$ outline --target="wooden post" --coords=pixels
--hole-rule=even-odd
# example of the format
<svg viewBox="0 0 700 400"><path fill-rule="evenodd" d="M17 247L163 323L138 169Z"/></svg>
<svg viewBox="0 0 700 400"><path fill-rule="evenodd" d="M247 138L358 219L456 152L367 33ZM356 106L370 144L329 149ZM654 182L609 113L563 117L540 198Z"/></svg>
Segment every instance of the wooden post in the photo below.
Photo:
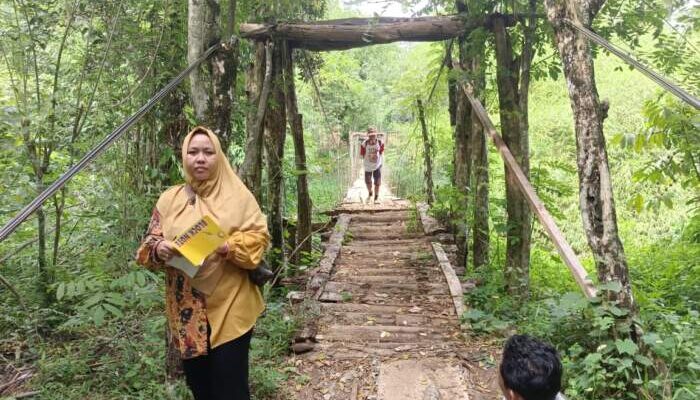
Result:
<svg viewBox="0 0 700 400"><path fill-rule="evenodd" d="M430 140L426 124L425 117L424 107L421 99L417 99L417 104L419 119L421 126L424 149L425 179L427 202L431 206L434 200L432 173L432 152Z"/></svg>
<svg viewBox="0 0 700 400"><path fill-rule="evenodd" d="M472 251L473 267L476 269L489 263L490 242L489 177L489 163L486 134L473 107L472 106L471 126L473 174L474 207L472 237L473 246ZM485 56L485 42L473 43L471 72L475 83L475 96L484 102L485 74L484 62Z"/></svg>
<svg viewBox="0 0 700 400"><path fill-rule="evenodd" d="M468 214L471 183L471 142L470 138L471 132L471 107L465 95L460 91L455 91L455 101L456 106L454 132L454 184L460 196L457 208L452 211L452 227L457 247L457 267L467 269L469 251L469 218ZM468 65L470 60L469 47L465 33L458 38L459 58L458 65ZM467 8L464 1L456 0L456 8L459 13L467 13Z"/></svg>
<svg viewBox="0 0 700 400"><path fill-rule="evenodd" d="M247 116L247 135L244 161L240 169L240 176L243 182L254 195L260 203L261 197L262 158L264 118L267 109L270 92L273 68L272 60L274 44L271 42L266 45L261 43L257 44L256 55L254 63L248 74L248 94L250 103L256 106ZM265 69L261 70L264 62Z"/></svg>
<svg viewBox="0 0 700 400"><path fill-rule="evenodd" d="M497 78L501 126L504 141L517 161L525 177L529 177L529 139L526 132L521 131L522 124L521 120L527 118L527 110L520 109L520 98L522 94L518 89L520 66L514 58L510 37L501 18L495 18L493 22L497 64ZM504 268L504 274L506 287L509 293L523 298L529 295L529 278L531 227L531 218L526 201L518 187L512 170L505 166L506 185L507 231L506 260Z"/></svg>
<svg viewBox="0 0 700 400"><path fill-rule="evenodd" d="M285 248L283 219L284 215L284 175L283 166L284 146L286 130L286 115L283 68L283 42L276 42L272 56L272 71L270 101L265 116L265 145L267 156L267 170L268 208L269 228L271 236L271 246L272 250L269 254L269 263L275 275L285 266Z"/></svg>
<svg viewBox="0 0 700 400"><path fill-rule="evenodd" d="M308 172L307 170L302 117L298 110L294 77L293 51L285 41L284 46L284 68L285 96L286 102L288 123L291 131L294 143L295 156L297 196L297 213L296 236L295 248L299 248L297 252L294 256L294 262L298 262L300 252L311 252L311 201L308 186Z"/></svg>
<svg viewBox="0 0 700 400"><path fill-rule="evenodd" d="M570 269L576 281L585 295L589 298L596 297L596 290L593 284L587 277L587 273L581 264L573 250L566 240L525 175L505 143L496 130L482 104L474 97L471 85L462 82L461 89L467 96L485 129L503 158L506 165L513 173L516 183L527 200L532 211L537 217L557 249L564 262Z"/></svg>

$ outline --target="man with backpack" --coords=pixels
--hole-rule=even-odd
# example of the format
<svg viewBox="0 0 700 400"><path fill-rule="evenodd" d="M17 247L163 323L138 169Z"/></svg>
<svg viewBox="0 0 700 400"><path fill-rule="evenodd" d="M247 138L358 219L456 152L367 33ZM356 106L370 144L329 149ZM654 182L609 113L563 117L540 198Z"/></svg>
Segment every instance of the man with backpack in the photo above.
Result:
<svg viewBox="0 0 700 400"><path fill-rule="evenodd" d="M366 201L369 203L374 193L374 203L378 202L379 193L381 182L381 168L383 160L384 144L377 137L377 130L373 127L368 127L367 132L368 138L361 144L360 155L363 159L363 165L365 173L364 177L369 195Z"/></svg>

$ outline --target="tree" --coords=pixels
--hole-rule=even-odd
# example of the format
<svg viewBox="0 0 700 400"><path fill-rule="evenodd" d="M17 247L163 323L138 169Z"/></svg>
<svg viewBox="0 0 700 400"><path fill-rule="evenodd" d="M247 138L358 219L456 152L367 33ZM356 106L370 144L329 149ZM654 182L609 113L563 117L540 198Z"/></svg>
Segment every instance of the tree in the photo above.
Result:
<svg viewBox="0 0 700 400"><path fill-rule="evenodd" d="M530 69L534 55L534 35L536 27L536 1L530 0L528 24L523 27L523 39L520 55L514 54L512 39L506 29L504 19L497 15L493 20L493 30L495 38L495 49L497 64L497 80L501 126L504 140L521 167L525 176L529 177L528 97L529 93ZM527 297L529 292L529 274L531 231L532 219L528 203L514 181L515 177L509 169L505 167L506 185L507 231L506 260L504 268L505 283L509 292L520 297Z"/></svg>
<svg viewBox="0 0 700 400"><path fill-rule="evenodd" d="M489 213L489 165L486 133L472 107L471 121L472 155L474 182L473 187L474 199L473 232L472 230L473 246L472 254L473 260L474 269L487 265L489 261L490 242ZM485 104L485 72L486 68L485 51L485 29L479 29L472 32L470 36L472 43L472 59L470 69L472 77L474 94Z"/></svg>
<svg viewBox="0 0 700 400"><path fill-rule="evenodd" d="M304 133L302 116L298 111L293 58L293 51L286 42L284 48L284 69L285 97L288 122L294 143L296 175L297 203L297 221L295 242L297 254L311 251L311 202L308 185L308 173L306 161L306 151L304 141ZM300 258L295 253L295 261Z"/></svg>
<svg viewBox="0 0 700 400"><path fill-rule="evenodd" d="M561 56L565 76L567 81L574 117L577 146L577 159L579 182L579 200L584 230L590 247L593 253L600 283L619 283L620 289L607 291L610 298L628 310L627 319L630 323L635 308L624 249L618 233L617 221L603 127L604 119L607 114L606 106L600 102L595 79L593 59L590 46L586 39L570 26L568 20L589 27L603 5L605 0L582 0L576 6L567 0L545 0L548 18L554 29L556 44Z"/></svg>
<svg viewBox="0 0 700 400"><path fill-rule="evenodd" d="M246 75L246 90L249 104L253 105L246 116L246 128L247 134L245 146L245 158L239 172L244 183L255 196L257 200L261 201L262 160L263 148L264 120L270 94L273 69L273 56L274 42L266 43L258 42L256 44L254 60L248 69Z"/></svg>
<svg viewBox="0 0 700 400"><path fill-rule="evenodd" d="M205 63L206 68L195 69L190 75L190 84L191 96L195 111L195 115L198 123L210 127L221 140L222 148L227 152L231 139L231 105L235 91L235 85L238 60L238 43L226 43L212 58L209 63ZM221 41L220 16L220 1L204 0L189 0L188 14L188 47L187 60L191 63L197 59L211 46ZM228 31L233 26L237 1L229 0Z"/></svg>
<svg viewBox="0 0 700 400"><path fill-rule="evenodd" d="M270 98L265 116L264 135L267 164L267 176L268 224L271 236L271 246L270 265L276 274L285 265L285 248L283 220L284 216L284 174L283 167L287 114L284 89L284 43L278 40L275 44L272 56L272 77Z"/></svg>

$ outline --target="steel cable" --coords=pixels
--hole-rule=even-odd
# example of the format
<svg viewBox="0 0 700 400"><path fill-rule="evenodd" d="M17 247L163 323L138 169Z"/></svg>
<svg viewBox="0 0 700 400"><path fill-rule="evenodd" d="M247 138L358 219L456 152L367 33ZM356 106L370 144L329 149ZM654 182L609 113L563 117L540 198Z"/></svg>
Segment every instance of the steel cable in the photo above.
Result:
<svg viewBox="0 0 700 400"><path fill-rule="evenodd" d="M591 30L579 24L567 19L562 20L568 25L582 34L587 38L597 44L605 48L612 53L637 69L666 90L670 92L688 104L700 110L700 100L664 77L635 59L629 54L618 48Z"/></svg>
<svg viewBox="0 0 700 400"><path fill-rule="evenodd" d="M4 241L7 237L17 229L21 223L25 220L40 207L42 206L45 201L59 190L74 176L86 167L92 161L125 133L165 96L173 90L188 76L190 72L196 68L222 46L221 42L206 50L202 55L160 90L157 94L152 97L137 111L128 118L97 145L86 154L83 158L43 191L31 202L26 206L0 230L0 242ZM235 42L238 38L232 37L231 43Z"/></svg>

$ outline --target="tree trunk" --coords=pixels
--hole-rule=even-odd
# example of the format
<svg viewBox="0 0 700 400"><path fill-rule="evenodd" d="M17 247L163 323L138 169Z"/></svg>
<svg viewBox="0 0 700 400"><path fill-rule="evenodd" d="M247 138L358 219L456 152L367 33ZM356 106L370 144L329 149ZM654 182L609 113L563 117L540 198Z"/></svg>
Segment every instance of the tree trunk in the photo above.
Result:
<svg viewBox="0 0 700 400"><path fill-rule="evenodd" d="M529 158L527 140L527 134L521 131L521 119L527 117L520 108L520 95L518 88L520 65L513 57L513 51L509 37L502 19L496 18L493 25L493 30L495 35L497 67L497 79L501 125L504 140L522 169L525 176L529 178ZM506 185L507 215L507 231L506 260L504 273L506 287L509 293L521 297L527 297L529 292L529 273L531 230L531 215L525 198L518 188L514 175L509 169L505 167Z"/></svg>
<svg viewBox="0 0 700 400"><path fill-rule="evenodd" d="M461 91L456 91L456 106L454 136L454 184L457 189L458 197L457 207L453 212L453 229L455 233L455 240L457 247L457 262L459 267L467 267L468 253L468 223L467 219L468 211L470 180L470 160L471 108L466 97ZM460 63L464 66L466 55L462 40L460 40Z"/></svg>
<svg viewBox="0 0 700 400"><path fill-rule="evenodd" d="M209 63L203 63L204 67L196 68L190 75L190 88L197 122L211 128L217 134L226 153L231 141L231 107L235 91L235 86L238 59L237 55L238 49L237 43L227 43L213 55ZM189 0L188 17L188 62L193 62L208 48L221 40L218 19L220 15L220 9L219 2L212 0Z"/></svg>
<svg viewBox="0 0 700 400"><path fill-rule="evenodd" d="M572 10L562 0L545 0L549 20L553 25L556 43L562 59L564 72L567 82L574 116L577 145L577 161L579 181L579 198L584 230L595 260L600 283L617 282L622 286L620 291L608 291L609 298L630 311L627 318L630 324L635 308L624 250L618 232L610 173L603 130L603 119L594 73L594 65L590 47L587 40L562 21L565 19L578 21L585 26L589 26L603 2L599 1L582 1L579 10Z"/></svg>
<svg viewBox="0 0 700 400"><path fill-rule="evenodd" d="M287 116L294 143L295 157L297 196L297 212L296 235L295 247L298 249L294 256L294 262L298 262L300 258L299 255L303 252L310 252L312 248L311 245L311 201L308 186L308 173L307 169L302 116L298 110L295 83L294 66L293 62L292 49L284 42L284 77L286 93L286 100Z"/></svg>
<svg viewBox="0 0 700 400"><path fill-rule="evenodd" d="M264 119L267 108L271 85L273 67L272 62L273 46L272 42L267 44L257 43L254 61L247 74L247 91L250 108L247 117L247 135L244 161L240 169L240 175L243 182L254 195L259 202L261 201L261 189Z"/></svg>
<svg viewBox="0 0 700 400"><path fill-rule="evenodd" d="M356 18L306 23L246 24L241 24L240 30L242 37L257 40L268 40L272 38L288 40L292 47L319 51L342 50L376 44L382 44L400 41L439 41L461 36L471 29L486 25L489 18L485 16L475 17L468 17L464 15L451 15L449 16L435 16L415 18Z"/></svg>
<svg viewBox="0 0 700 400"><path fill-rule="evenodd" d="M424 107L421 99L417 99L417 105L421 127L424 149L425 179L427 203L431 205L434 202L432 171L432 153L431 144L425 119Z"/></svg>
<svg viewBox="0 0 700 400"><path fill-rule="evenodd" d="M283 67L283 49L282 42L277 42L274 47L272 58L272 88L270 102L265 117L265 145L267 153L268 172L268 213L272 252L270 254L270 265L276 274L284 266L285 262L283 213L284 199L284 180L283 161L286 126L286 118Z"/></svg>
<svg viewBox="0 0 700 400"><path fill-rule="evenodd" d="M471 107L465 94L457 89L455 96L456 107L455 112L454 141L454 176L453 181L458 193L457 209L453 211L452 222L457 250L457 266L466 268L468 263L468 236L469 232L468 219L471 161L470 137L471 131ZM468 45L465 34L458 39L459 57L460 68L469 64ZM456 5L458 13L466 13L467 9L463 1L457 1ZM457 79L465 79L461 77Z"/></svg>
<svg viewBox="0 0 700 400"><path fill-rule="evenodd" d="M472 123L471 130L473 158L474 192L474 207L473 230L472 236L473 242L472 256L474 269L488 264L490 247L489 210L489 165L486 135L474 108L472 106ZM485 44L474 44L474 49L471 68L473 79L475 96L479 97L483 104L485 100L483 93L485 86L485 70L483 64L485 57Z"/></svg>
<svg viewBox="0 0 700 400"><path fill-rule="evenodd" d="M188 63L194 62L207 48L211 44L218 38L218 25L216 20L218 12L218 5L212 8L213 1L207 0L189 0L188 11ZM192 100L197 120L204 124L209 114L210 100L210 86L208 82L210 79L209 73L201 67L191 72L189 76Z"/></svg>
<svg viewBox="0 0 700 400"><path fill-rule="evenodd" d="M232 109L232 105L235 95L235 87L238 64L238 55L239 45L237 41L226 43L218 52L213 55L211 60L212 76L212 104L208 119L210 126L220 139L222 148L226 153L232 140L231 117Z"/></svg>
<svg viewBox="0 0 700 400"><path fill-rule="evenodd" d="M446 65L449 71L447 76L448 82L448 108L450 119L450 125L453 129L456 124L457 90L457 84L452 73L454 69L453 62L451 46L447 48L447 61Z"/></svg>

